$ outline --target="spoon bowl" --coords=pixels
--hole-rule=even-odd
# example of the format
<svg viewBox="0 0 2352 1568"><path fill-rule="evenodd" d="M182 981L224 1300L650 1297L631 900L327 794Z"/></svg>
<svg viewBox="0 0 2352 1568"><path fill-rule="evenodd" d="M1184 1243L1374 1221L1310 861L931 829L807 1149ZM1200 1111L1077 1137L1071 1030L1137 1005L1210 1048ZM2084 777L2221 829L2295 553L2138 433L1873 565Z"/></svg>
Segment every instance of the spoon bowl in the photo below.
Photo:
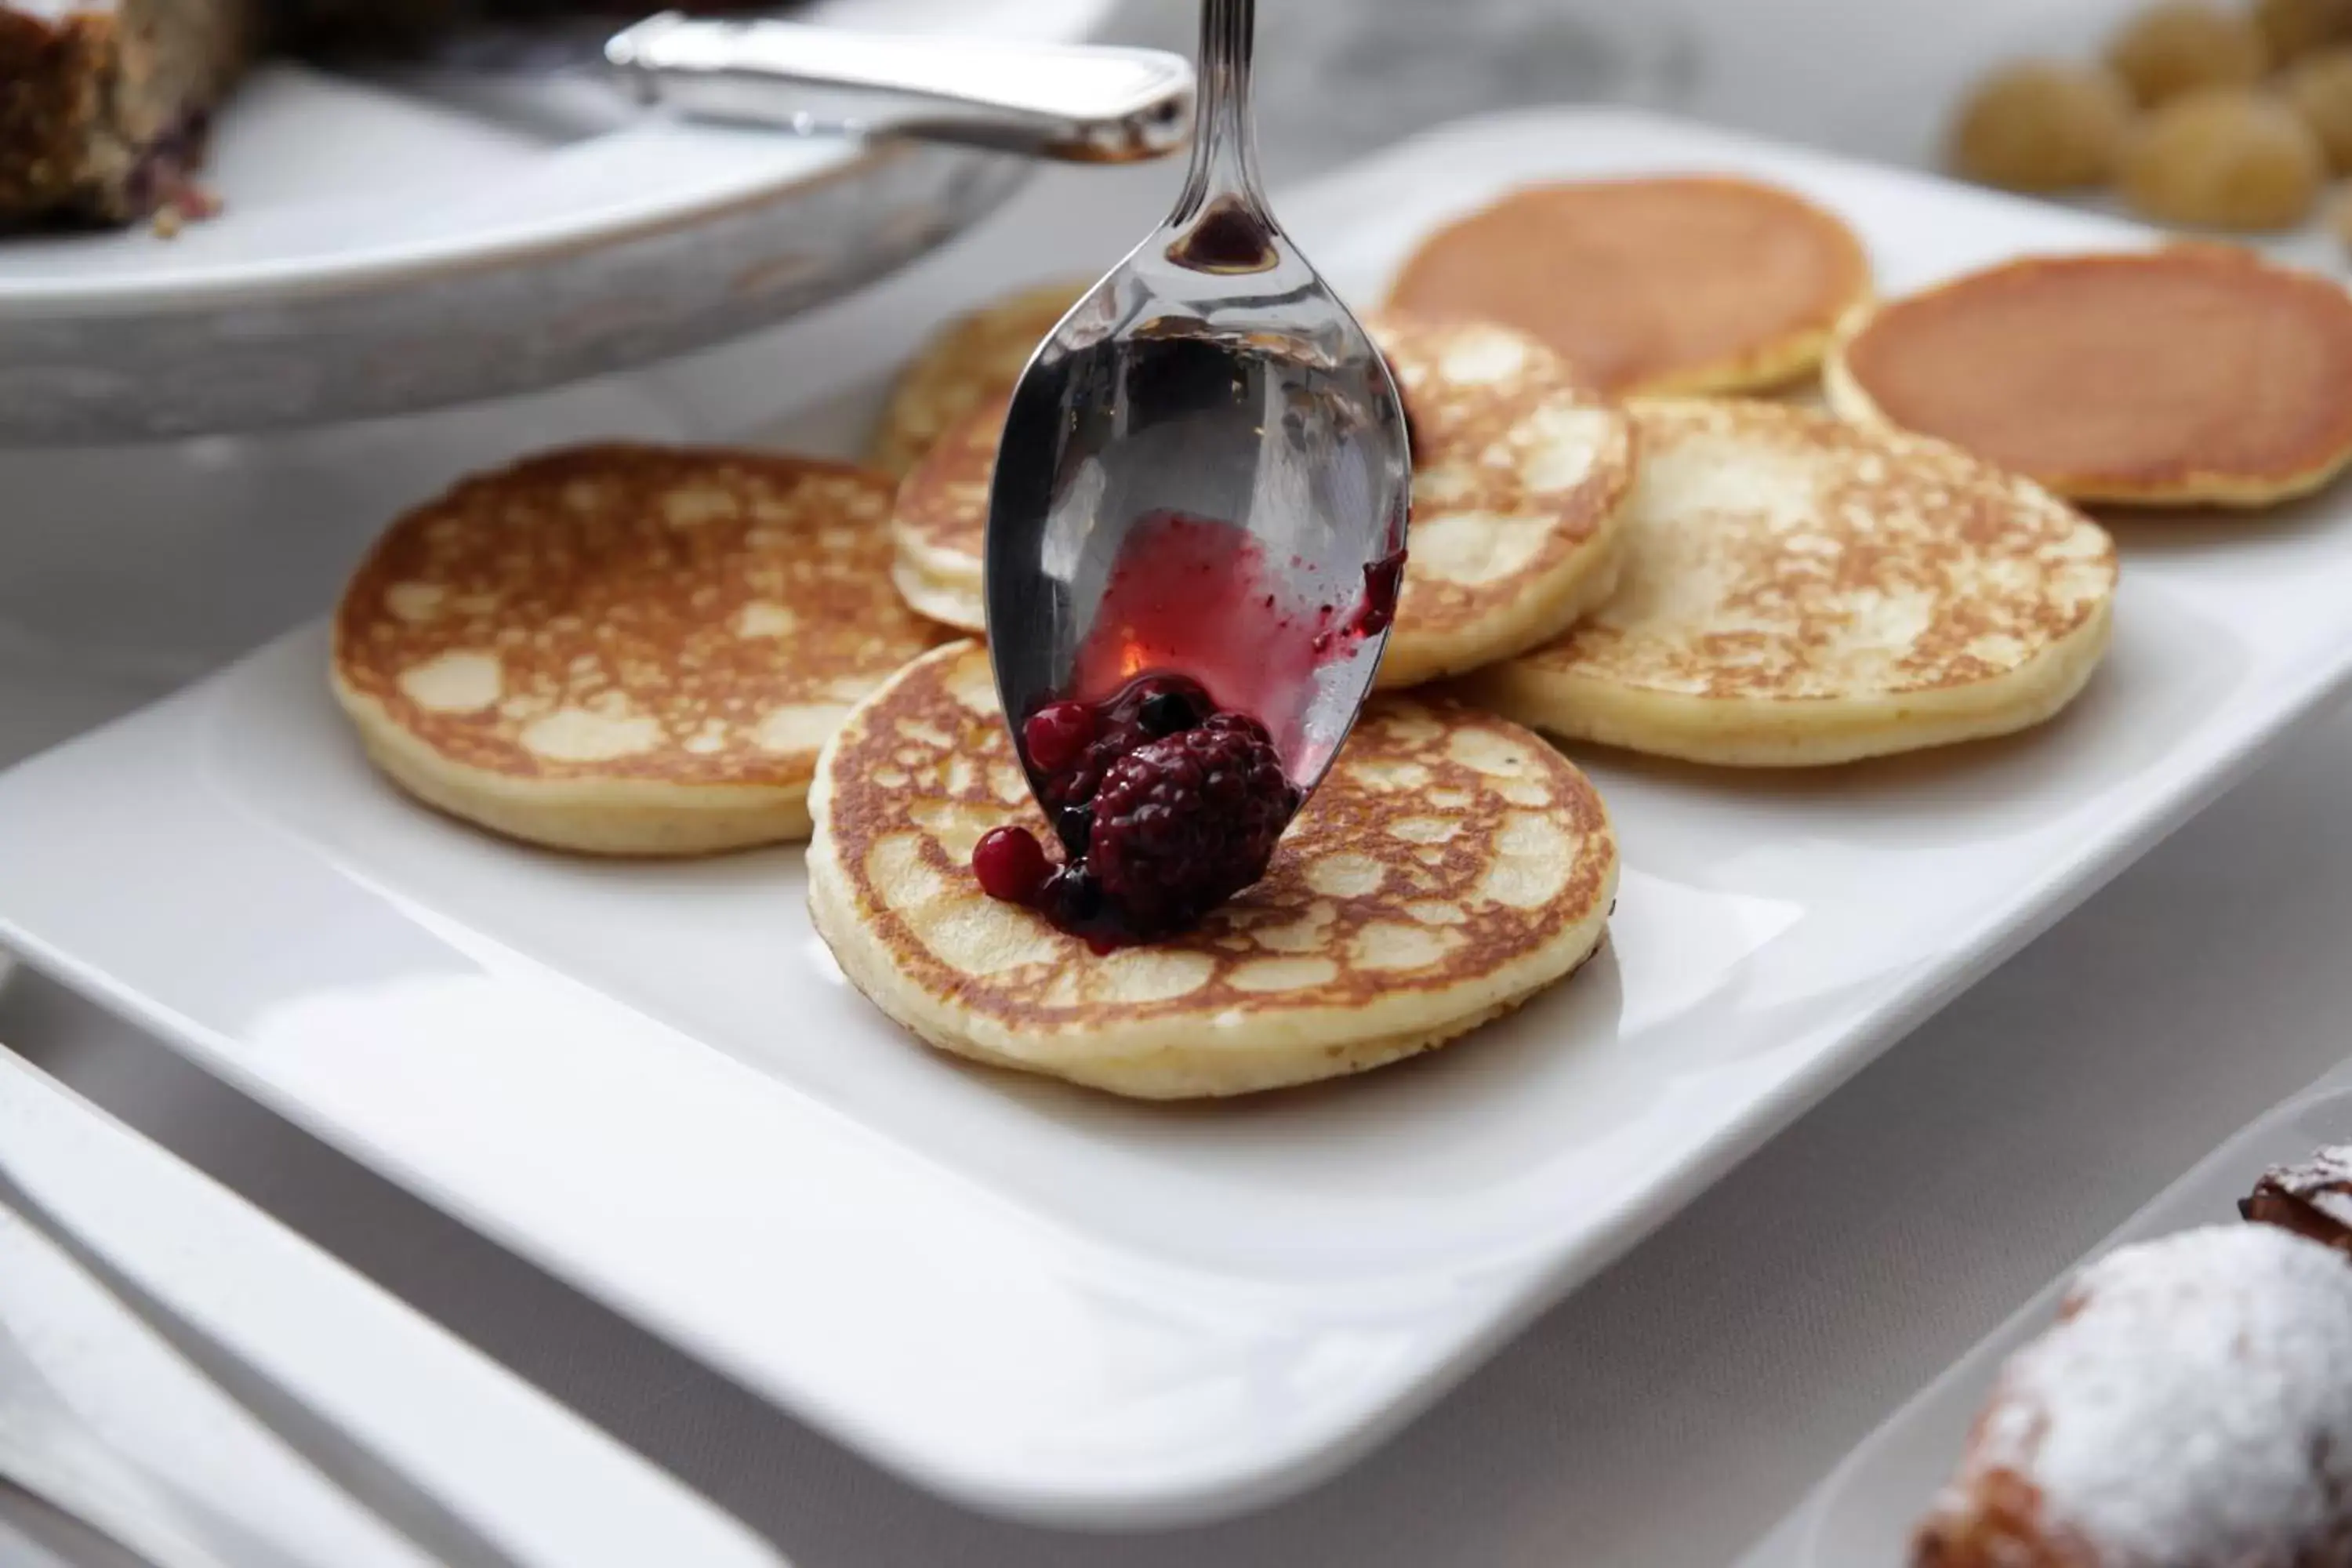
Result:
<svg viewBox="0 0 2352 1568"><path fill-rule="evenodd" d="M1404 542L1411 469L1404 415L1388 366L1362 327L1276 223L1258 188L1248 97L1254 0L1204 0L1197 135L1188 180L1169 218L1074 307L1037 352L1013 395L992 487L983 587L995 675L1007 720L1015 724L1050 700L1100 700L1139 674L1166 670L1197 679L1220 703L1264 721L1301 797L1318 783L1368 694L1384 644Z"/></svg>

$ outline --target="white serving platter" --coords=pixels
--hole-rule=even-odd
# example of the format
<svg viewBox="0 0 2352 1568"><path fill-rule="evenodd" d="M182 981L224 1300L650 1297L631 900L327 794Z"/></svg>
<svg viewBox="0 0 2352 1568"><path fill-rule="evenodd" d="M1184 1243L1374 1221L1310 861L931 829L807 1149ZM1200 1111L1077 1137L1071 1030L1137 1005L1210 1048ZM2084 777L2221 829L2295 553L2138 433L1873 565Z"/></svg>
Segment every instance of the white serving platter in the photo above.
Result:
<svg viewBox="0 0 2352 1568"><path fill-rule="evenodd" d="M562 79L437 95L279 62L259 70L222 113L205 177L225 207L167 242L143 226L111 233L0 233L0 444L109 441L322 423L512 394L637 364L736 336L852 290L941 243L1009 196L1028 171L1022 160L943 147L691 123L656 114L628 115ZM859 29L1075 42L1100 27L1114 0L808 0L796 19Z"/></svg>
<svg viewBox="0 0 2352 1568"><path fill-rule="evenodd" d="M797 851L666 867L593 864L509 847L413 807L369 772L323 689L321 630L301 631L204 684L0 777L0 943L132 1016L289 1118L882 1462L970 1504L1033 1519L1134 1525L1233 1512L1308 1483L1367 1447L2217 793L2352 675L2352 629L2339 609L2352 550L2341 492L2270 516L2133 523L2114 655L2077 707L2040 733L1935 756L1799 776L1747 776L1585 755L1623 834L1626 872L1610 946L1579 980L1443 1054L1359 1080L1235 1106L1154 1110L953 1064L910 1043L844 984L808 927ZM1307 250L1361 301L1430 226L1529 178L1696 169L1743 171L1809 192L1860 228L1891 291L2018 252L2145 242L2144 230L1639 115L1558 110L1473 121L1403 145L1278 203ZM838 334L824 349L846 384L883 370Z"/></svg>
<svg viewBox="0 0 2352 1568"><path fill-rule="evenodd" d="M2053 1322L2063 1290L2081 1268L2117 1247L2196 1227L2237 1221L2236 1204L2270 1165L2305 1158L2317 1148L2352 1142L2352 1063L2243 1128L2069 1268L1892 1415L1741 1561L1738 1568L1843 1568L1853 1564L1905 1563L1910 1532L1958 1465L1969 1432L2007 1358Z"/></svg>

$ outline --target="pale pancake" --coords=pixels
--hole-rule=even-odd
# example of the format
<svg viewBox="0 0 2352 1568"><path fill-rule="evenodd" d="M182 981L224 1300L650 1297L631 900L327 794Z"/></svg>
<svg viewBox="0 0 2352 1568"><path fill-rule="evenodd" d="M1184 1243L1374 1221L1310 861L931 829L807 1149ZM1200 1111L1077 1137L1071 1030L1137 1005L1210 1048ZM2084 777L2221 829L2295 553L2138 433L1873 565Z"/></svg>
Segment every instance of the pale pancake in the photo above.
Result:
<svg viewBox="0 0 2352 1568"><path fill-rule="evenodd" d="M1087 284L1056 280L1000 300L953 321L934 336L899 375L869 449L867 462L894 478L903 477L950 426L979 403L1010 392L1039 344L1088 289Z"/></svg>
<svg viewBox="0 0 2352 1568"><path fill-rule="evenodd" d="M1859 240L1838 218L1785 189L1733 177L1685 176L1533 185L1519 190L1430 236L1409 259L1390 292L1389 306L1422 315L1489 320L1526 331L1553 347L1605 391L1718 393L1770 387L1813 369L1836 322L1872 295L1869 262Z"/></svg>
<svg viewBox="0 0 2352 1568"><path fill-rule="evenodd" d="M892 579L907 603L923 616L949 626L984 636L983 551L995 456L1008 414L1010 395L999 392L984 397L951 424L902 479L892 507L890 527L894 546Z"/></svg>
<svg viewBox="0 0 2352 1568"><path fill-rule="evenodd" d="M1475 668L1555 637L1608 595L1617 574L1620 510L1633 484L1634 453L1631 424L1622 410L1587 386L1561 358L1523 333L1481 322L1432 322L1393 314L1367 322L1395 372L1412 427L1415 460L1407 570L1395 625L1379 675L1381 687L1397 689ZM978 407L949 431L902 485L893 513L894 579L909 604L928 616L975 632L985 631L981 566L990 480L1007 400L1000 396Z"/></svg>
<svg viewBox="0 0 2352 1568"><path fill-rule="evenodd" d="M2352 461L2352 297L2337 280L2268 264L2235 248L2189 245L2154 251L2024 259L1980 271L1858 316L1843 331L1824 373L1832 406L1854 422L1939 436L2074 499L2157 504L2263 505L2317 489Z"/></svg>
<svg viewBox="0 0 2352 1568"><path fill-rule="evenodd" d="M1762 402L1666 400L1633 404L1643 458L1628 520L1628 561L1618 595L1563 639L1473 677L1472 699L1551 733L1704 763L1771 767L1841 762L2016 731L2051 717L2083 688L2106 646L2117 561L2106 533L2049 493L1940 441L1862 429L1822 415Z"/></svg>
<svg viewBox="0 0 2352 1568"><path fill-rule="evenodd" d="M806 836L807 794L819 750L854 704L940 635L904 608L888 584L887 479L842 464L763 454L610 445L554 453L468 481L394 522L352 579L335 616L332 684L373 761L426 803L503 834L553 847L614 855L699 853Z"/></svg>
<svg viewBox="0 0 2352 1568"><path fill-rule="evenodd" d="M987 899L969 868L972 846L990 828L1019 823L1050 839L1011 751L984 648L962 643L918 659L853 715L824 754L811 801L817 829L808 855L812 917L849 978L885 1012L925 1041L958 1054L1147 1099L1234 1095L1351 1073L1415 1054L1454 1038L1571 973L1601 942L1617 878L1617 848L1604 807L1586 778L1537 737L1497 718L1454 705L1390 697L1375 702L1282 844L1265 878L1189 935L1101 956L1024 909Z"/></svg>
<svg viewBox="0 0 2352 1568"><path fill-rule="evenodd" d="M1406 573L1394 626L1378 676L1381 688L1402 688L1477 668L1556 637L1605 599L1615 586L1622 555L1622 515L1635 481L1636 445L1632 423L1622 408L1592 390L1563 359L1524 332L1486 322L1435 322L1399 313L1375 317L1369 324L1395 374L1412 433L1414 463Z"/></svg>

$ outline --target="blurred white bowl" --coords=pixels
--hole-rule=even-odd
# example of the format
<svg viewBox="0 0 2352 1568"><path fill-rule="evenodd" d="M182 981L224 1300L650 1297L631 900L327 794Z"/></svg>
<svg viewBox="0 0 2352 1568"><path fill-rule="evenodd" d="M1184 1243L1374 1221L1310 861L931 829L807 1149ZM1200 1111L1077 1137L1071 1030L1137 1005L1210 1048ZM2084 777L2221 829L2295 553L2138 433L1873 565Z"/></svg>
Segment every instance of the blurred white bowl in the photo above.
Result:
<svg viewBox="0 0 2352 1568"><path fill-rule="evenodd" d="M942 242L1005 199L1028 172L1020 160L960 150L633 119L602 131L469 110L289 64L265 68L229 106L215 136L208 182L226 200L224 213L167 242L150 232L0 237L0 443L95 442L265 428L395 413L533 389L656 359L740 334L863 286ZM809 18L876 30L959 32L1068 42L1099 27L1115 0L820 0Z"/></svg>

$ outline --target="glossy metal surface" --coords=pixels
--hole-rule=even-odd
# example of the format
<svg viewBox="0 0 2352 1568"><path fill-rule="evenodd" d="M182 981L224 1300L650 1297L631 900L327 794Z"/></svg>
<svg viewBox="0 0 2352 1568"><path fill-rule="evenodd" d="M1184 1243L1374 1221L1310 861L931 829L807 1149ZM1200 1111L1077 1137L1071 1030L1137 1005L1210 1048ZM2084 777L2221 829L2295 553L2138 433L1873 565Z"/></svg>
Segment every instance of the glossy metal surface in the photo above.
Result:
<svg viewBox="0 0 2352 1568"><path fill-rule="evenodd" d="M1064 161L1119 163L1154 158L1182 146L1191 127L1194 72L1181 57L1158 50L1017 43L991 38L866 34L774 20L711 20L668 12L613 37L604 51L614 68L646 97L686 111L716 119L782 125L797 132L836 131L885 133Z"/></svg>
<svg viewBox="0 0 2352 1568"><path fill-rule="evenodd" d="M1017 717L1070 689L1076 661L1133 526L1162 510L1233 522L1255 536L1267 565L1307 602L1328 584L1360 591L1365 567L1403 548L1411 469L1403 413L1385 363L1352 314L1277 225L1259 189L1249 95L1255 0L1203 0L1199 126L1190 175L1169 218L1075 307L1036 354L1014 394L993 481L985 561L990 644L1005 712ZM1384 631L1316 668L1291 717L1266 712L1295 781L1310 791L1355 719L1386 642Z"/></svg>

